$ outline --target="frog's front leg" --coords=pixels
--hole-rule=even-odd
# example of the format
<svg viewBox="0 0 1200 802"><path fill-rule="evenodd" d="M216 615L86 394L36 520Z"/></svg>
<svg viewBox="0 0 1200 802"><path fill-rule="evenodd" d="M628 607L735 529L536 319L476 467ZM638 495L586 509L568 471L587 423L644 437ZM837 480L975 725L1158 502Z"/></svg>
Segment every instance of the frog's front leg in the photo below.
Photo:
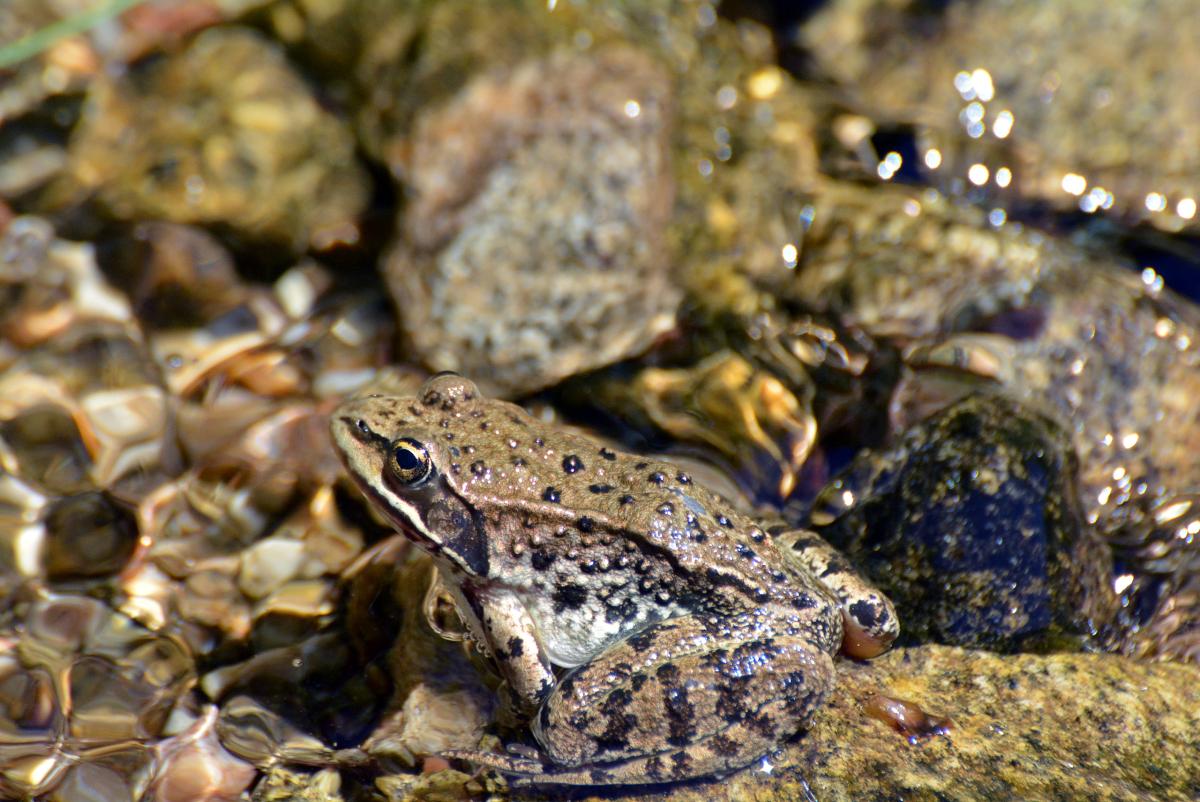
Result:
<svg viewBox="0 0 1200 802"><path fill-rule="evenodd" d="M784 531L775 536L775 543L783 553L800 564L832 592L840 604L844 617L844 638L841 651L850 656L860 658L874 657L886 650L899 634L899 621L889 598L863 578L842 554L817 534L806 530Z"/></svg>
<svg viewBox="0 0 1200 802"><path fill-rule="evenodd" d="M550 764L503 758L482 761L507 771L527 774L516 782L538 784L631 784L663 782L712 775L746 766L765 754L804 725L833 685L833 659L819 647L822 627L837 627L836 610L807 619L766 608L731 616L700 614L661 622L608 648L599 657L565 677L547 699L534 722L533 733L544 749Z"/></svg>
<svg viewBox="0 0 1200 802"><path fill-rule="evenodd" d="M495 661L498 670L507 684L518 713L525 717L532 715L548 696L555 686L556 678L548 658L536 636L536 626L526 609L512 593L501 590L463 588L464 600L477 619L485 646Z"/></svg>

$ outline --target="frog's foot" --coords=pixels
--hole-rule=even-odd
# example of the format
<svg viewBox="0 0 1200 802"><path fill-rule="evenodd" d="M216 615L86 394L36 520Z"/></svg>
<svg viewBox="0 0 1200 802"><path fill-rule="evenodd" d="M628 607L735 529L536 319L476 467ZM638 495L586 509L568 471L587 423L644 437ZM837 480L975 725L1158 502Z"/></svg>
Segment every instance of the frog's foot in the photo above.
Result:
<svg viewBox="0 0 1200 802"><path fill-rule="evenodd" d="M844 556L814 532L803 530L794 530L779 534L774 541L784 553L800 563L834 594L842 609L844 620L844 632L842 650L848 656L859 658L871 658L885 651L899 634L899 622L891 602L885 595L862 578Z"/></svg>

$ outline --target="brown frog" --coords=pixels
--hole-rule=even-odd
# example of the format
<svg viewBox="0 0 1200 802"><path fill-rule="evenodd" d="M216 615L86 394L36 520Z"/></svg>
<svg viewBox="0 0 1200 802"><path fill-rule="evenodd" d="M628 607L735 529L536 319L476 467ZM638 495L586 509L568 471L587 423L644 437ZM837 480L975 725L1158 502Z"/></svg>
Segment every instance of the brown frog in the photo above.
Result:
<svg viewBox="0 0 1200 802"><path fill-rule="evenodd" d="M371 396L345 402L332 416L332 436L345 466L366 497L402 532L433 557L471 637L495 662L519 708L527 714L542 754L516 749L512 755L458 752L454 755L519 776L524 783L629 784L671 781L720 773L751 764L805 724L831 688L837 648L864 658L883 651L899 631L890 601L859 578L837 552L809 531L774 536L669 463L617 452L592 439L541 423L516 405L482 397L473 383L452 373L430 378L415 397Z"/></svg>

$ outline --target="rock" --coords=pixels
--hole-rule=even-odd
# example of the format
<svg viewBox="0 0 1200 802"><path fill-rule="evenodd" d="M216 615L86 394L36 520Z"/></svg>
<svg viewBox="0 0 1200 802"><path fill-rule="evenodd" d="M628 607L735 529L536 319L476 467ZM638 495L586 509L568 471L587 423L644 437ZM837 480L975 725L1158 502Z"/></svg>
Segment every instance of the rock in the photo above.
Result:
<svg viewBox="0 0 1200 802"><path fill-rule="evenodd" d="M448 102L419 116L404 174L409 202L402 217L403 236L383 268L411 345L432 370L457 370L507 396L526 394L574 373L605 364L645 349L656 336L671 327L677 295L669 285L664 233L673 198L666 152L671 96L670 76L651 59L637 51L612 49L585 54L557 55L481 75Z"/></svg>
<svg viewBox="0 0 1200 802"><path fill-rule="evenodd" d="M367 178L354 156L354 142L347 127L320 106L316 97L275 45L249 30L226 26L201 33L180 52L142 64L117 80L97 80L91 87L84 116L72 137L70 148L72 178L82 190L96 192L107 214L122 221L153 219L209 226L240 243L252 243L291 254L358 239L357 218L367 202Z"/></svg>
<svg viewBox="0 0 1200 802"><path fill-rule="evenodd" d="M913 121L918 127L920 165L937 165L926 173L933 182L962 191L971 165L983 164L992 179L973 192L995 205L1007 205L1018 199L1051 205L1064 210L1118 214L1132 222L1144 220L1167 231L1194 230L1200 222L1196 205L1200 194L1200 153L1192 145L1200 134L1200 119L1195 115L1200 89L1193 77L1200 68L1200 55L1193 45L1200 33L1200 18L1189 0L1141 0L1100 6L1083 0L1047 4L1031 0L985 0L968 3L932 3L904 0L843 0L828 4L802 29L801 38L823 69L850 87L867 113L877 119ZM930 148L942 155L936 162L923 157ZM1009 170L1007 182L998 180L1001 168Z"/></svg>
<svg viewBox="0 0 1200 802"><path fill-rule="evenodd" d="M1111 622L1119 602L1112 588L1113 564L1108 547L1093 529L1085 525L1076 494L1076 463L1066 434L1050 420L1000 396L968 396L908 430L894 447L878 453L864 452L816 499L811 525L866 572L896 604L905 639L1008 651L1078 643Z"/></svg>

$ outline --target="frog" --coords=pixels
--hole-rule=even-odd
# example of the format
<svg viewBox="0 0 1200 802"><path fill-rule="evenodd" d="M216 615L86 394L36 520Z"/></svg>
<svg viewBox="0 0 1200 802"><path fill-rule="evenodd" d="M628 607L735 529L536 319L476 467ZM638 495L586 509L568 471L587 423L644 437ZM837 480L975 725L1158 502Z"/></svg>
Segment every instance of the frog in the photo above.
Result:
<svg viewBox="0 0 1200 802"><path fill-rule="evenodd" d="M516 712L527 718L536 747L515 743L506 754L456 749L443 755L501 771L516 785L630 785L670 782L725 774L753 764L806 725L832 689L836 652L864 659L885 651L900 630L892 602L858 575L844 557L812 532L765 526L666 461L619 451L591 435L540 421L512 402L485 397L471 380L449 372L430 377L413 396L366 395L346 401L331 414L331 438L348 475L377 512L432 559L470 640L493 662Z"/></svg>

